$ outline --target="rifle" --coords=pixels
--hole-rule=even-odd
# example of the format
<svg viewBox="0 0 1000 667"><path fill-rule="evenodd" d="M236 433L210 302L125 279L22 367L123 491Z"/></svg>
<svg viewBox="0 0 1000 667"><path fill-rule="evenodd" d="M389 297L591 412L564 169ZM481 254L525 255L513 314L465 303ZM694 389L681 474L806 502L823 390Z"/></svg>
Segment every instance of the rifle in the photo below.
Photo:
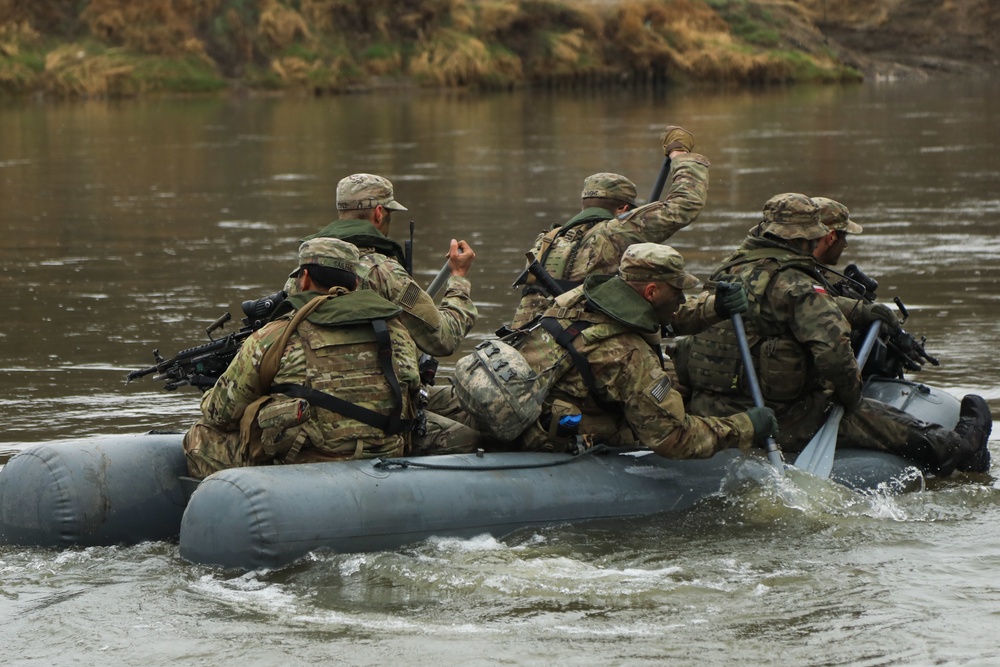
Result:
<svg viewBox="0 0 1000 667"><path fill-rule="evenodd" d="M136 379L155 373L154 381L165 381L164 390L171 391L188 384L204 391L211 388L228 367L245 339L269 321L287 296L286 292L281 291L258 299L244 301L241 307L246 316L243 320L244 327L219 339L213 339L212 334L233 318L228 311L205 330L211 342L180 351L173 357L164 360L158 349L154 349L155 365L127 373L126 384Z"/></svg>
<svg viewBox="0 0 1000 667"><path fill-rule="evenodd" d="M927 353L924 347L926 341L925 337L916 337L899 326L894 330L884 327L867 364L863 369L865 376L878 375L884 377L902 378L905 369L912 372L921 371L924 363L928 362L935 366L941 365L939 360ZM855 264L849 264L841 275L844 278L833 286L842 295L872 303L876 300L876 292L879 285L877 281L863 273ZM901 314L903 324L908 318L908 312L898 295L893 300Z"/></svg>
<svg viewBox="0 0 1000 667"><path fill-rule="evenodd" d="M534 287L539 288L549 297L554 298L564 293L567 289L561 282L569 284L569 281L559 281L551 276L545 268L538 260L533 253L529 251L525 255L529 263L525 271L526 274L534 275L535 279Z"/></svg>

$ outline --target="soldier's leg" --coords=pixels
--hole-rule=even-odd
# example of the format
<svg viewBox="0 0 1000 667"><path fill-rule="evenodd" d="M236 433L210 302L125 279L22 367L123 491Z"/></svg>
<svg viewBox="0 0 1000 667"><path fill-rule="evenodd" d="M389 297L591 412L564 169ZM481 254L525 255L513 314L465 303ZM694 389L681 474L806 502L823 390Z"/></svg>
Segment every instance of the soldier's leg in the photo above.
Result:
<svg viewBox="0 0 1000 667"><path fill-rule="evenodd" d="M971 459L980 455L984 440L981 429L973 433L971 428L951 430L938 425L924 422L891 406L865 398L859 408L843 418L838 433L838 446L874 449L893 453L916 462L921 468L941 476L947 476L957 467L970 470ZM989 458L987 449L986 459L987 467Z"/></svg>
<svg viewBox="0 0 1000 667"><path fill-rule="evenodd" d="M241 445L239 432L225 432L199 421L184 435L183 444L189 473L193 478L202 479L220 470L248 465L247 457Z"/></svg>
<svg viewBox="0 0 1000 667"><path fill-rule="evenodd" d="M425 409L430 413L456 421L476 430L475 418L464 410L455 393L450 380L428 388L428 403Z"/></svg>
<svg viewBox="0 0 1000 667"><path fill-rule="evenodd" d="M421 436L414 435L410 454L418 456L442 454L471 453L489 444L478 431L464 424L454 420L426 410L426 433Z"/></svg>

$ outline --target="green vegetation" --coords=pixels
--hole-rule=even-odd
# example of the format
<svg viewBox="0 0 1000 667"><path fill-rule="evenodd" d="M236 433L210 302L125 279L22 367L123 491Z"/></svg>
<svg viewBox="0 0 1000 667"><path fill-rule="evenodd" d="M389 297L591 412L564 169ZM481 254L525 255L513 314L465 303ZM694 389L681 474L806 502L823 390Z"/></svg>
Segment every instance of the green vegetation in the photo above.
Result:
<svg viewBox="0 0 1000 667"><path fill-rule="evenodd" d="M860 76L832 57L828 49L809 54L782 38L789 19L752 0L643 0L602 4L565 0L198 0L92 0L80 4L59 0L0 0L0 14L11 17L0 31L0 94L39 92L60 97L117 97L159 92L209 93L236 86L269 90L307 89L315 93L337 92L364 85L376 77L410 81L427 86L498 88L532 84L609 85L707 81L756 83L855 80Z"/></svg>

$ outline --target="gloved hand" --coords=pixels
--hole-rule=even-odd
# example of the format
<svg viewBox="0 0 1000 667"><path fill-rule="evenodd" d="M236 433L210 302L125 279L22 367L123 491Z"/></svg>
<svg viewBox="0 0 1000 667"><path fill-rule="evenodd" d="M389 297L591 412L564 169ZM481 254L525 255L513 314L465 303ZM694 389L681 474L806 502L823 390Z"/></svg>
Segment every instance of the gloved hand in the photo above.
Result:
<svg viewBox="0 0 1000 667"><path fill-rule="evenodd" d="M766 444L766 440L770 437L777 437L779 432L778 427L778 422L774 412L771 408L763 407L754 407L749 409L746 413L750 419L754 429L754 442L756 446L764 448Z"/></svg>
<svg viewBox="0 0 1000 667"><path fill-rule="evenodd" d="M693 135L682 127L672 126L667 126L661 137L661 142L663 146L665 156L669 156L670 152L676 150L692 151L694 146L694 139Z"/></svg>
<svg viewBox="0 0 1000 667"><path fill-rule="evenodd" d="M748 310L748 302L745 290L741 284L725 282L718 282L715 292L714 311L723 321L728 320L735 314L742 314Z"/></svg>
<svg viewBox="0 0 1000 667"><path fill-rule="evenodd" d="M866 329L873 323L877 321L882 321L888 333L897 333L900 329L900 322L895 312L885 304L881 303L870 304L863 304L861 314L862 326Z"/></svg>

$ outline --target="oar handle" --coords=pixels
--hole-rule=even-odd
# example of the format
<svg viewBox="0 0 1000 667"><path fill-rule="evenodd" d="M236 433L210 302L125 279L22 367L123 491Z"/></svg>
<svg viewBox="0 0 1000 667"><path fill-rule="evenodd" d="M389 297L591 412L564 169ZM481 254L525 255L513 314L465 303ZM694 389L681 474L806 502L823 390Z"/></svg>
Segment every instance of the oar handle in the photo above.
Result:
<svg viewBox="0 0 1000 667"><path fill-rule="evenodd" d="M451 275L450 266L448 262L446 262L426 290L433 300L436 296L437 292L439 292Z"/></svg>
<svg viewBox="0 0 1000 667"><path fill-rule="evenodd" d="M741 314L737 313L732 315L731 320L736 336L747 379L755 407L765 407L763 398L754 367ZM782 476L784 473L784 462L779 448L773 437L767 437L766 442L766 449L769 460Z"/></svg>
<svg viewBox="0 0 1000 667"><path fill-rule="evenodd" d="M669 156L666 156L662 164L660 171L654 184L652 192L647 203L651 202L658 201L661 195L671 168L671 160Z"/></svg>
<svg viewBox="0 0 1000 667"><path fill-rule="evenodd" d="M861 347L858 352L856 358L859 370L863 368L872 350L880 332L882 322L878 320L872 322L866 335Z"/></svg>

